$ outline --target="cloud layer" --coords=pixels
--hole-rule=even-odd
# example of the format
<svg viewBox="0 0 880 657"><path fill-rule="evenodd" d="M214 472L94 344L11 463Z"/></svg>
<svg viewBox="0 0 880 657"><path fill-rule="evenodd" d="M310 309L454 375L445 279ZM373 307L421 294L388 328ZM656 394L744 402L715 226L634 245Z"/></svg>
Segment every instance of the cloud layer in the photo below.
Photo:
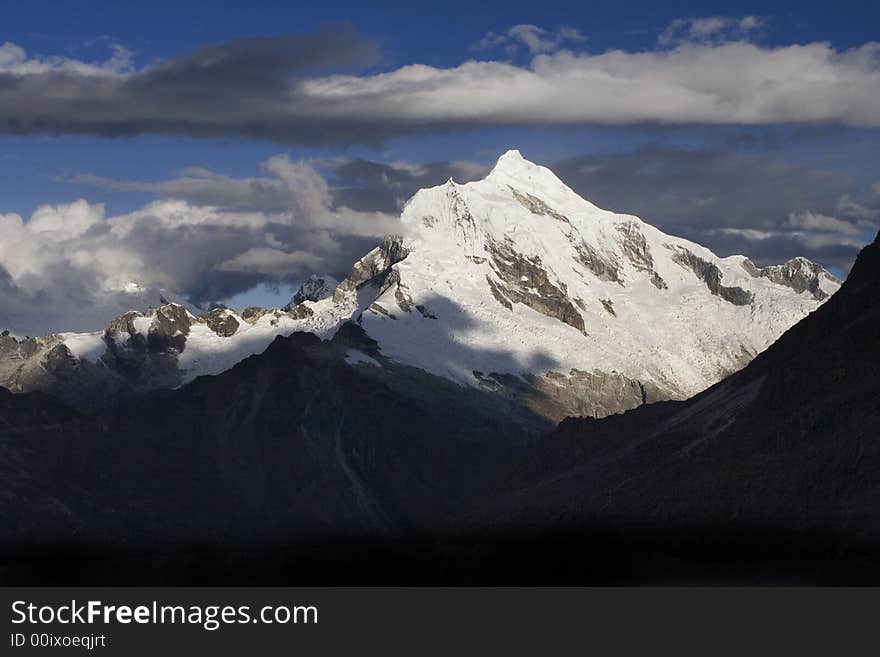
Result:
<svg viewBox="0 0 880 657"><path fill-rule="evenodd" d="M348 27L315 34L243 39L204 48L185 56L135 68L128 52L120 47L107 62L91 63L67 59L28 56L20 47L8 43L0 47L0 131L15 134L86 134L118 136L148 133L198 136L237 136L288 143L374 142L395 135L460 127L510 125L755 124L827 122L853 126L880 127L880 44L873 42L842 51L827 43L764 47L746 39L761 24L757 17L676 20L661 36L657 49L642 51L611 50L597 53L559 48L581 48L587 43L578 31L568 28L551 33L530 24L487 35L486 46L524 46L533 56L525 66L495 60L471 60L450 68L413 64L374 74L331 73L376 63L377 50L372 43Z"/></svg>

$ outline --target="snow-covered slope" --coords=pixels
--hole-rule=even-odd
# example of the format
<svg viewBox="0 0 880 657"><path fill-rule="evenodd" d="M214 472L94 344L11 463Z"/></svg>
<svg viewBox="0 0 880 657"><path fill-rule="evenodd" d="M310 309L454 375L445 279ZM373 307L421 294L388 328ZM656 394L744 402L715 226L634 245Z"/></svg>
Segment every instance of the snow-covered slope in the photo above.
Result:
<svg viewBox="0 0 880 657"><path fill-rule="evenodd" d="M635 217L605 211L579 197L549 170L526 161L515 150L504 154L486 180L460 185L453 182L417 193L403 211L410 254L394 267L400 279L376 299L361 321L368 334L378 340L387 355L464 382L473 381L473 371L509 373L582 370L616 372L683 397L694 394L746 363L839 287L839 282L821 269L801 259L761 271L743 256L720 258L696 243L667 235ZM427 312L406 312L399 299L425 307ZM807 273L793 272L802 263Z"/></svg>
<svg viewBox="0 0 880 657"><path fill-rule="evenodd" d="M128 313L102 334L54 336L52 350L63 344L72 361L87 361L116 371L136 353L140 367L160 368L162 384L186 382L199 375L221 372L247 356L261 351L278 335L307 330L327 339L348 319L359 323L384 356L468 385L479 386L518 397L551 418L567 414L600 415L621 411L648 400L689 397L741 367L838 289L840 283L819 266L799 258L774 267L758 268L744 256L719 257L696 243L667 235L636 217L604 211L578 196L547 169L527 161L515 150L503 155L486 179L462 185L452 182L418 192L403 209L404 235L390 237L359 261L338 287L329 277L312 278L285 310L214 311L198 318L179 305L166 306L147 315Z"/></svg>

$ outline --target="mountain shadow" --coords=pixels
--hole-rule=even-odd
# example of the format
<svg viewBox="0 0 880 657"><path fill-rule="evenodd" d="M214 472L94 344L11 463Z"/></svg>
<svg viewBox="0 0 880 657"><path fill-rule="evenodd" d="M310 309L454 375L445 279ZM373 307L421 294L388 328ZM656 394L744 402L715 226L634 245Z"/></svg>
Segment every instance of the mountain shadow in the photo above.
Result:
<svg viewBox="0 0 880 657"><path fill-rule="evenodd" d="M336 553L372 544L388 547L444 533L449 521L552 426L543 418L501 396L460 385L387 360L357 325L349 322L330 343L304 332L276 339L266 351L217 376L203 377L177 390L154 392L93 415L82 414L45 395L0 393L0 467L5 475L0 486L0 554L3 580L35 583L68 581L84 568L100 581L109 570L129 583L155 582L150 568L200 553L227 554L293 549L326 553L325 545L334 544Z"/></svg>

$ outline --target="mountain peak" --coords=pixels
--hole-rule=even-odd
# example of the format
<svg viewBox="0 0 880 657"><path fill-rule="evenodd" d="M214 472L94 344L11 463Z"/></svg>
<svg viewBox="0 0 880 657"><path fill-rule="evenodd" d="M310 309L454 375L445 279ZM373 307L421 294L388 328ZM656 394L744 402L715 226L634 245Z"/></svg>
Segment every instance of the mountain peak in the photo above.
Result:
<svg viewBox="0 0 880 657"><path fill-rule="evenodd" d="M544 192L553 194L566 191L570 191L552 170L537 164L523 157L519 150L511 149L502 154L486 178L486 180L502 184L502 186L512 185L516 187L527 187L539 195Z"/></svg>
<svg viewBox="0 0 880 657"><path fill-rule="evenodd" d="M497 161L489 175L498 172L520 172L525 170L538 168L539 166L524 158L519 150L515 149L511 149L502 154Z"/></svg>
<svg viewBox="0 0 880 657"><path fill-rule="evenodd" d="M525 161L527 162L518 149L509 149L504 153L500 156L498 162L506 160L513 161Z"/></svg>

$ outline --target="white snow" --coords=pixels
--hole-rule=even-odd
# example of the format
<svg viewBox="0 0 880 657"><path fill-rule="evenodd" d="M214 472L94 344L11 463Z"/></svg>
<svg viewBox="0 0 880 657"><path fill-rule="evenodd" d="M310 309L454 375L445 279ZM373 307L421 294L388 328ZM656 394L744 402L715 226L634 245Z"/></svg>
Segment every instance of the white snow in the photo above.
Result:
<svg viewBox="0 0 880 657"><path fill-rule="evenodd" d="M246 322L235 311L227 311L240 325L232 337L220 337L204 324L192 324L183 352L178 356L178 366L183 372L183 381L187 383L198 376L217 374L226 370L248 357L263 352L277 336L287 336L298 331L311 332L323 338L330 338L340 324L351 317L357 307L352 303L334 304L330 298L317 302L304 302L306 306L311 308L315 314L305 319L294 319L282 312L270 312L261 317L253 324Z"/></svg>
<svg viewBox="0 0 880 657"><path fill-rule="evenodd" d="M95 362L103 355L106 350L106 345L103 339L103 332L81 334L73 333L64 333L60 334L63 342L74 357L80 360Z"/></svg>
<svg viewBox="0 0 880 657"><path fill-rule="evenodd" d="M133 319L132 324L137 332L145 338L147 338L153 321L153 318L149 316L142 316Z"/></svg>
<svg viewBox="0 0 880 657"><path fill-rule="evenodd" d="M485 180L460 185L453 182L417 193L405 207L402 216L412 253L396 266L407 295L439 318L432 321L415 312L405 313L396 304L394 286L375 301L397 319L368 311L363 314L362 326L387 356L464 383L474 383L473 371L541 374L548 371L593 370L612 371L674 389L689 397L743 364L743 351L753 356L767 347L784 331L819 305L812 297L749 275L738 258L722 259L700 245L668 235L634 217L605 211L579 197L549 170L525 161L517 151L507 152ZM553 283L586 306L581 312L588 334L518 303L509 311L494 299L485 278L494 275L486 248L488 242L507 243L522 256L537 258ZM738 286L755 294L753 305L736 306L713 294L694 273L673 261L670 247L683 247L720 268L723 286ZM658 273L669 287L658 291L647 273L634 266L623 251L620 226L634 225L644 236ZM623 284L601 280L579 262L573 244L582 241L619 266ZM568 220L568 224L545 214L535 214L516 199L512 190L535 197ZM599 300L612 299L616 318L608 313Z"/></svg>

